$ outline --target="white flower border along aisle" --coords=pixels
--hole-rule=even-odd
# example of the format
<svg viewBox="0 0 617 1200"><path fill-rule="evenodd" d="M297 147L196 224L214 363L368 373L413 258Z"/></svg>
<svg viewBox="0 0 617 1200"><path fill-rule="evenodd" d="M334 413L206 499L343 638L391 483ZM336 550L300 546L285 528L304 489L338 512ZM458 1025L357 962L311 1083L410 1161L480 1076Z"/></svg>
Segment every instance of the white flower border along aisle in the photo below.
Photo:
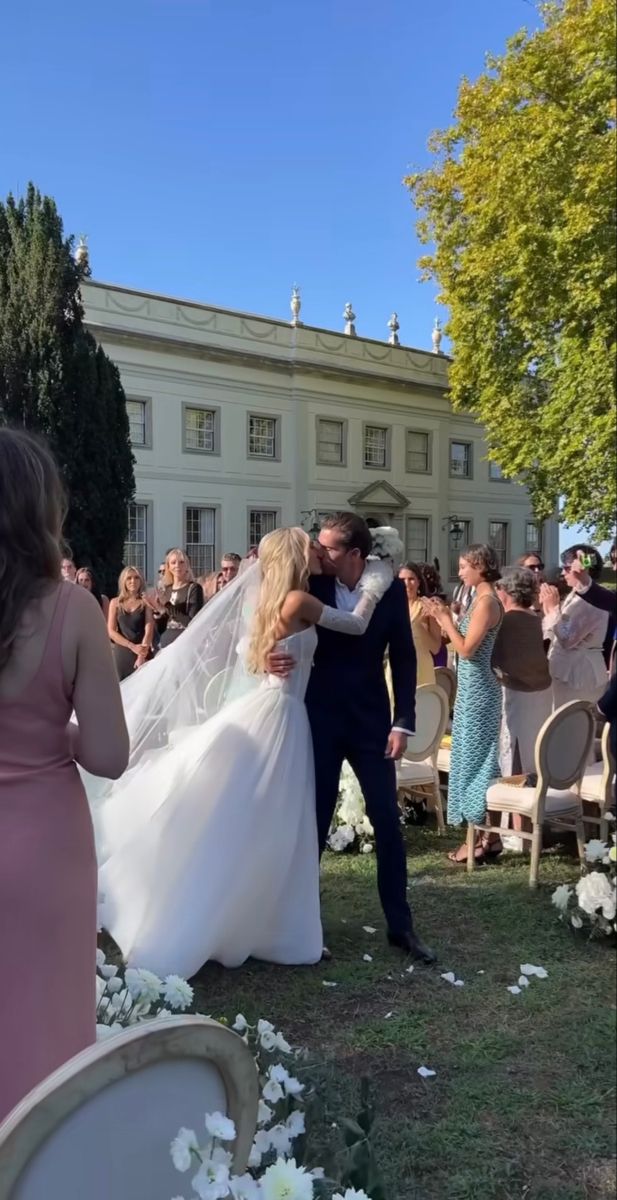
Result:
<svg viewBox="0 0 617 1200"><path fill-rule="evenodd" d="M247 1173L241 1177L231 1175L232 1156L226 1146L237 1136L232 1122L220 1113L205 1114L205 1135L201 1144L194 1130L181 1128L169 1146L172 1160L179 1172L194 1170L191 1193L172 1200L296 1200L386 1200L377 1169L370 1139L374 1118L367 1091L363 1088L362 1109L356 1121L341 1120L345 1146L332 1156L341 1160L334 1179L327 1179L323 1168L308 1169L304 1164L307 1148L307 1103L316 1098L313 1088L296 1077L306 1073L307 1052L294 1050L271 1022L261 1019L253 1026L239 1013L231 1027L253 1051L261 1092L258 1114L258 1128L251 1151ZM163 980L147 969L124 968L108 963L102 950L97 950L97 1040L112 1037L122 1029L159 1018L167 1019L191 1008L194 998L192 986L175 974ZM295 1065L293 1075L281 1061L281 1056Z"/></svg>
<svg viewBox="0 0 617 1200"><path fill-rule="evenodd" d="M560 920L567 921L575 930L588 929L590 937L613 936L617 933L617 854L615 834L612 834L612 846L599 839L592 839L585 846L585 861L592 869L584 872L574 888L567 884L559 885L552 894L552 903L558 909Z"/></svg>

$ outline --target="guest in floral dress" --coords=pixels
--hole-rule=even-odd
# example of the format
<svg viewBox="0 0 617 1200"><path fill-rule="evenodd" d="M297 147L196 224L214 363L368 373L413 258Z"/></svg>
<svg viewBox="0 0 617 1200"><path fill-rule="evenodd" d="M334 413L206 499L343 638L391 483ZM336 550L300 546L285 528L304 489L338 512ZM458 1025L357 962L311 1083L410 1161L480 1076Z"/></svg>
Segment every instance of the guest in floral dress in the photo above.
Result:
<svg viewBox="0 0 617 1200"><path fill-rule="evenodd" d="M501 687L491 668L492 653L503 612L493 586L501 574L493 548L487 545L473 544L462 553L459 562L459 576L465 588L474 589L473 602L457 627L449 608L437 599L424 600L426 611L435 618L449 639L458 657L458 685L453 721L448 798L448 822L454 826L466 821L480 823L485 815L486 793L491 780L499 776L499 742L502 708ZM503 849L498 835L483 835L475 852L478 860L496 856ZM448 857L458 865L466 861L466 842Z"/></svg>

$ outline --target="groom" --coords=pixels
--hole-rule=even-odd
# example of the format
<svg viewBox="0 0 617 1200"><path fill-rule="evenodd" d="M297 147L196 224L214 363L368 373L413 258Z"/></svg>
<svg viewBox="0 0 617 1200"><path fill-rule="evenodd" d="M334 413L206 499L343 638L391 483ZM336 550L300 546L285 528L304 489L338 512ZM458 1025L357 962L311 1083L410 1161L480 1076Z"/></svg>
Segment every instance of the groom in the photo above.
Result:
<svg viewBox="0 0 617 1200"><path fill-rule="evenodd" d="M305 700L314 744L317 814L320 850L324 850L337 801L342 763L347 759L358 778L375 835L379 895L388 925L388 941L420 961L431 964L436 958L416 936L407 897L407 867L397 799L395 761L400 758L415 727L416 662L404 587L396 579L377 606L364 636L356 638L318 627L318 646ZM359 598L358 586L372 548L371 533L365 521L355 513L341 512L325 520L318 538L323 552L323 575L311 577L310 590L322 603L352 612ZM286 655L271 655L271 666L275 673L286 674L294 662ZM394 696L394 722L384 675L384 658L388 651Z"/></svg>

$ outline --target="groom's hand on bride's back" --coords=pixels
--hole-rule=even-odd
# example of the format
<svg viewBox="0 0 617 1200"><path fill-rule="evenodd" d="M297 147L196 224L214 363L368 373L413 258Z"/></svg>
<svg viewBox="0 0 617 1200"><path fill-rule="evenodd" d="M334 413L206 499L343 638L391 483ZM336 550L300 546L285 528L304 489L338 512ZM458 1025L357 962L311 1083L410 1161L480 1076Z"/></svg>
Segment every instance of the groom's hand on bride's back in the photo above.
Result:
<svg viewBox="0 0 617 1200"><path fill-rule="evenodd" d="M269 674L283 678L288 677L296 665L295 659L287 653L280 651L272 651L267 657L266 661L267 669Z"/></svg>

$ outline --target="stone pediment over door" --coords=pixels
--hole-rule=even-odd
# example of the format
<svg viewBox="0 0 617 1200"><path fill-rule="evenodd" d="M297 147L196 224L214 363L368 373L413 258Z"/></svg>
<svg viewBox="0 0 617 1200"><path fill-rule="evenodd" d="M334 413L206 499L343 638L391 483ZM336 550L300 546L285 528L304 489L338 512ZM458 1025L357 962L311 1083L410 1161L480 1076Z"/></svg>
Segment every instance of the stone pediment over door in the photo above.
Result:
<svg viewBox="0 0 617 1200"><path fill-rule="evenodd" d="M399 514L409 507L409 499L401 493L385 480L381 480L371 484L360 491L349 497L349 506L355 509L366 510L367 509Z"/></svg>

